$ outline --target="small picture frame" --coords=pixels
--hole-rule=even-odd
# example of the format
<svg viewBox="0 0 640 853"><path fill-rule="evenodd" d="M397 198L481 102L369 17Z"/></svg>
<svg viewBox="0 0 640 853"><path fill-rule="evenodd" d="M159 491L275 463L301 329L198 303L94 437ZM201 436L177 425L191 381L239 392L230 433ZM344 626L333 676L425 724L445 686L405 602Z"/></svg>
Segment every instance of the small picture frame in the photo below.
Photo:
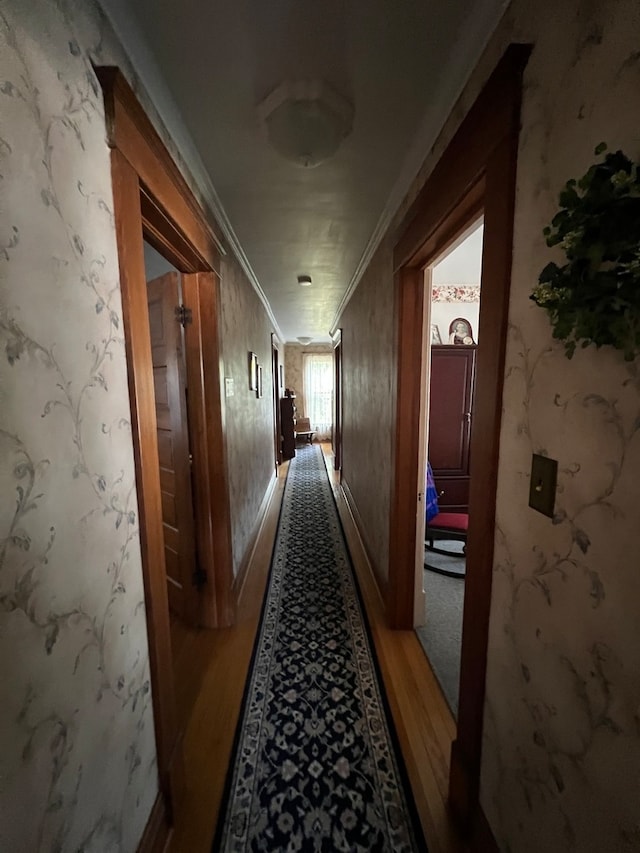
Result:
<svg viewBox="0 0 640 853"><path fill-rule="evenodd" d="M431 324L431 344L439 345L442 344L442 341L438 325L436 324Z"/></svg>
<svg viewBox="0 0 640 853"><path fill-rule="evenodd" d="M448 343L452 345L475 345L471 323L467 318L459 317L453 320L449 327L449 336Z"/></svg>
<svg viewBox="0 0 640 853"><path fill-rule="evenodd" d="M248 354L249 385L249 390L253 391L257 391L258 387L258 359L256 353L250 351Z"/></svg>
<svg viewBox="0 0 640 853"><path fill-rule="evenodd" d="M262 365L257 364L257 374L256 395L259 399L263 397L263 370Z"/></svg>

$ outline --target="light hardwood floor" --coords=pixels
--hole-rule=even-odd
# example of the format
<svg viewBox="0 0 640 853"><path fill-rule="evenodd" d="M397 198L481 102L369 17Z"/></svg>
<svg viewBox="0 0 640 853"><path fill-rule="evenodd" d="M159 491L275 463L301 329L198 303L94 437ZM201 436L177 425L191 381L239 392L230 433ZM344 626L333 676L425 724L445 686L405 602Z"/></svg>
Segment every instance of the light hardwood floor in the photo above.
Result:
<svg viewBox="0 0 640 853"><path fill-rule="evenodd" d="M210 852L266 584L287 469L287 463L280 468L278 481L241 598L236 626L227 629L194 631L175 624L172 629L179 718L185 722L184 748L186 787L169 848L170 853L206 853ZM466 849L458 837L446 807L450 745L455 733L455 723L414 631L392 631L385 626L383 605L359 536L334 473L330 446L323 445L325 459L361 590L400 745L430 853L461 853Z"/></svg>

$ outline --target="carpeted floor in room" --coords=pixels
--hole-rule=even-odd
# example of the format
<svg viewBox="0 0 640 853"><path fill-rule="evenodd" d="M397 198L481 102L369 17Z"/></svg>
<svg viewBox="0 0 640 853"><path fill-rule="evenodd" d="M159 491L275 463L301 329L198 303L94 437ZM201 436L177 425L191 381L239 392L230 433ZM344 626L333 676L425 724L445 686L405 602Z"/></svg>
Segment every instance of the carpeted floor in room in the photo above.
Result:
<svg viewBox="0 0 640 853"><path fill-rule="evenodd" d="M460 668L460 656L462 632L462 620L465 584L463 577L452 577L425 569L424 574L425 606L425 624L415 630L438 680L454 717L457 717ZM436 554L425 550L425 562L446 571L459 572L464 569L464 557L461 552L461 543L445 541L437 544L444 549L460 552L460 556L452 557Z"/></svg>

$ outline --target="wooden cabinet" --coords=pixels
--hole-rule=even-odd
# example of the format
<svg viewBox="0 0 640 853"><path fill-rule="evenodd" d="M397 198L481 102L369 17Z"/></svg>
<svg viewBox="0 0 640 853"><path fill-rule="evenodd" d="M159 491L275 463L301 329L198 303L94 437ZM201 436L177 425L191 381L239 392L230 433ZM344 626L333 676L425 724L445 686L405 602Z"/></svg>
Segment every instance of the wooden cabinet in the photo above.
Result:
<svg viewBox="0 0 640 853"><path fill-rule="evenodd" d="M438 503L441 511L467 512L469 495L469 450L477 346L458 346L436 345L431 347L431 366L428 453L438 493Z"/></svg>
<svg viewBox="0 0 640 853"><path fill-rule="evenodd" d="M280 399L280 424L282 440L282 459L287 460L295 457L295 420L296 416L295 397L284 397Z"/></svg>

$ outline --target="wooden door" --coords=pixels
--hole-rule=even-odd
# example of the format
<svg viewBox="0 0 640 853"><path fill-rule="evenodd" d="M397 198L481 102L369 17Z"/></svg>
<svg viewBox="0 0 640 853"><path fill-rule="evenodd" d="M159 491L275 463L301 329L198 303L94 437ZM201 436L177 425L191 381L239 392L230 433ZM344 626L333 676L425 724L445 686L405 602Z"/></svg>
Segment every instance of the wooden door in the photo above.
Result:
<svg viewBox="0 0 640 853"><path fill-rule="evenodd" d="M156 410L165 557L169 604L170 610L188 623L196 622L197 598L194 583L196 576L194 524L186 400L186 388L181 326L175 310L180 304L180 278L178 272L170 272L147 283L147 290Z"/></svg>
<svg viewBox="0 0 640 853"><path fill-rule="evenodd" d="M476 346L442 346L432 346L431 358L429 437L429 457L439 495L439 506L441 510L467 512L469 498L469 454L476 352Z"/></svg>
<svg viewBox="0 0 640 853"><path fill-rule="evenodd" d="M334 392L333 445L334 461L334 469L341 472L342 466L342 342L340 338L334 346L334 367L335 371Z"/></svg>
<svg viewBox="0 0 640 853"><path fill-rule="evenodd" d="M279 402L283 389L280 380L280 370L279 351L273 340L273 333L272 335L272 372L273 380L272 384L273 392L274 416L274 440L275 462L276 472L278 465L283 462L282 451L282 440L281 421L280 406Z"/></svg>

